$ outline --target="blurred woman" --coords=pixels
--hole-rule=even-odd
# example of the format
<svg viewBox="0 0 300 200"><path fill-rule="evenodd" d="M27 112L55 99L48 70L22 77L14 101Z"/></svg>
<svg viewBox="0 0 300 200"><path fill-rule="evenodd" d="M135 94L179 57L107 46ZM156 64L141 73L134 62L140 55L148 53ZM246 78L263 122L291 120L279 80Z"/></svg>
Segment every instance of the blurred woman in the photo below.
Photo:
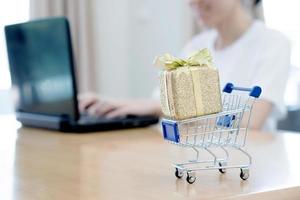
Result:
<svg viewBox="0 0 300 200"><path fill-rule="evenodd" d="M276 128L276 121L285 114L285 109L283 97L289 72L290 62L290 46L288 41L282 34L277 31L267 28L263 22L254 18L252 14L253 9L261 3L259 0L188 0L190 6L198 22L204 29L201 33L197 35L187 44L182 53L183 58L187 57L190 53L203 48L208 48L212 53L215 65L219 69L220 75L221 86L228 82L232 82L237 85L242 86L260 85L263 89L261 100L256 103L253 109L252 120L249 128L273 130ZM109 117L113 117L130 114L139 115L154 115L161 116L161 108L158 100L151 99L146 99L119 101L108 101L102 100L93 94L80 97L80 111L85 111L92 115L103 115Z"/></svg>

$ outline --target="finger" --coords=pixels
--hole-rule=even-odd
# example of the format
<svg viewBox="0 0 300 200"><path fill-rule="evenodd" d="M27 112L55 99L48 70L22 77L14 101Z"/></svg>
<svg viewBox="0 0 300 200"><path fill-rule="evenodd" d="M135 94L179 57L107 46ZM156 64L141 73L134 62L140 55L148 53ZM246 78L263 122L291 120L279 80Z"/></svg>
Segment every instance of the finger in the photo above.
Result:
<svg viewBox="0 0 300 200"><path fill-rule="evenodd" d="M80 112L83 112L87 110L87 108L94 104L96 104L98 100L96 97L93 97L89 98L83 99L79 101L79 108Z"/></svg>
<svg viewBox="0 0 300 200"><path fill-rule="evenodd" d="M97 103L92 104L88 107L87 107L86 111L88 115L95 116L97 116L97 111L99 107L100 103L99 102L95 102Z"/></svg>
<svg viewBox="0 0 300 200"><path fill-rule="evenodd" d="M99 102L99 101L89 106L86 110L88 114L88 115L95 116L101 116L105 115L108 112L116 108L112 105L104 102Z"/></svg>
<svg viewBox="0 0 300 200"><path fill-rule="evenodd" d="M116 109L117 107L116 105L106 102L99 102L99 104L97 104L97 108L95 112L96 115L99 116L103 116L112 111Z"/></svg>
<svg viewBox="0 0 300 200"><path fill-rule="evenodd" d="M129 110L125 107L119 107L115 109L105 114L107 115L104 115L108 118L112 118L124 116L132 113L130 113L130 110Z"/></svg>

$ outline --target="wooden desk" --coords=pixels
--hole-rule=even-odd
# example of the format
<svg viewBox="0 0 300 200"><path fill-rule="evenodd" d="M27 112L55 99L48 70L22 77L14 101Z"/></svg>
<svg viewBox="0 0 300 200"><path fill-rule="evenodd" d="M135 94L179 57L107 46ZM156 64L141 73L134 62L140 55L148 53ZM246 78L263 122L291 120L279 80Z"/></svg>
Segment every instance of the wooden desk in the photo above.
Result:
<svg viewBox="0 0 300 200"><path fill-rule="evenodd" d="M238 169L228 170L226 174L222 175L217 171L205 171L197 173L197 180L192 186L184 180L175 179L173 167L169 164L174 160L190 156L188 152L183 152L178 148L163 141L159 131L154 127L150 128L86 134L69 134L37 129L21 128L17 130L18 124L10 117L0 117L0 199L45 200L51 200L130 199L223 199L300 199L300 134L285 133L272 135L273 134L251 132L247 145L249 151L253 156L254 163L250 171L250 178L246 181L241 181Z"/></svg>

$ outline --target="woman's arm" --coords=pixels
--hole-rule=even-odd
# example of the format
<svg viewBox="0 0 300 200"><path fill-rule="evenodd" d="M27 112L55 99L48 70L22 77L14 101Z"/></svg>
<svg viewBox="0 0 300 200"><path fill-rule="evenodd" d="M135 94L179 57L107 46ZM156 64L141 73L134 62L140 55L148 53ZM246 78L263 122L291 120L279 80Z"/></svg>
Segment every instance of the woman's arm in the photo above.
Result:
<svg viewBox="0 0 300 200"><path fill-rule="evenodd" d="M254 129L258 129L256 130L262 129L265 122L269 116L271 112L273 107L272 103L266 100L259 100L254 103L251 116L249 128Z"/></svg>

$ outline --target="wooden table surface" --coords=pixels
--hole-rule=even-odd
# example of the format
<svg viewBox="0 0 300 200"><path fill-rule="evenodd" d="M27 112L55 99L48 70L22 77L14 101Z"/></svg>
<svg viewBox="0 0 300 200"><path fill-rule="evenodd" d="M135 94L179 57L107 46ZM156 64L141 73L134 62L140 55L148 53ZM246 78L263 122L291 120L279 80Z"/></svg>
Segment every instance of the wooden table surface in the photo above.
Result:
<svg viewBox="0 0 300 200"><path fill-rule="evenodd" d="M242 181L239 176L239 169L228 170L226 174L221 174L215 170L198 172L196 182L190 186L184 179L177 179L174 175L174 170L171 165L172 161L184 160L189 157L193 156L193 152L187 151L165 142L162 138L159 129L156 127L84 134L74 134L28 128L20 128L20 124L15 121L12 116L1 116L0 124L0 200L16 199L27 200L68 200L113 199L201 199L300 199L300 134L294 133L280 133L274 134L258 132L250 132L247 144L247 149L253 157L253 164L250 170L250 178L246 181ZM235 159L239 159L238 154Z"/></svg>

